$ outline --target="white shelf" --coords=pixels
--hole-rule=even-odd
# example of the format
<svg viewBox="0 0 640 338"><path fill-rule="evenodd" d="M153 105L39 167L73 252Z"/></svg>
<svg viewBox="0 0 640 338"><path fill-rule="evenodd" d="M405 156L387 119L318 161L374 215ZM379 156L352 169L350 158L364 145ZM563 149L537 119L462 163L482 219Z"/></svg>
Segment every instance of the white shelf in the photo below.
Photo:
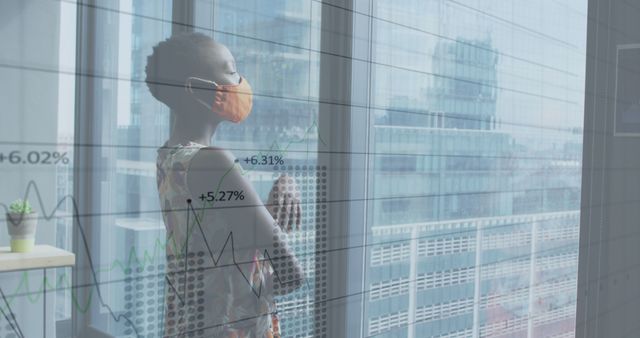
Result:
<svg viewBox="0 0 640 338"><path fill-rule="evenodd" d="M32 251L28 253L15 253L11 252L9 247L0 247L0 272L34 269L56 268L75 265L75 254L49 245L36 245Z"/></svg>

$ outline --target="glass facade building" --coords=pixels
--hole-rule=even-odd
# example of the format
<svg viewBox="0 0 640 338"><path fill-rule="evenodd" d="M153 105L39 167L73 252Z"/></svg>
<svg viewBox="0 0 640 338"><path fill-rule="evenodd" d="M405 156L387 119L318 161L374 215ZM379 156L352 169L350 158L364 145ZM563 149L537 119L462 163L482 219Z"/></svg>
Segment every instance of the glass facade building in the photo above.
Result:
<svg viewBox="0 0 640 338"><path fill-rule="evenodd" d="M374 94L369 102L375 109L375 124L372 128L375 157L370 192L372 209L368 239L372 244L367 253L366 266L365 336L383 337L573 337L575 321L581 170L583 93L585 60L586 4L583 0L560 3L549 1L500 3L434 0L430 1L376 1L372 10Z"/></svg>

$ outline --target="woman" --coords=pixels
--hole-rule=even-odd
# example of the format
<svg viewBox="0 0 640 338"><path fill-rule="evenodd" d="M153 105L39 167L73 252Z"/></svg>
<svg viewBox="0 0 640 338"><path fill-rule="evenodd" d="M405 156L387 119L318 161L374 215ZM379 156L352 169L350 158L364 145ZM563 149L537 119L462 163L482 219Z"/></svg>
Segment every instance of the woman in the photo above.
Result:
<svg viewBox="0 0 640 338"><path fill-rule="evenodd" d="M173 36L155 46L147 61L146 82L153 96L171 109L174 123L170 137L158 151L157 164L157 182L167 233L167 270L165 282L165 337L267 337L273 334L274 294L283 294L293 291L301 285L303 273L296 259L287 246L284 232L299 228L301 215L297 187L290 177L284 175L274 183L266 208L230 152L210 144L217 127L222 121L241 122L251 113L252 97L250 83L238 74L233 56L226 47L198 32ZM242 192L244 199L221 198L228 191Z"/></svg>

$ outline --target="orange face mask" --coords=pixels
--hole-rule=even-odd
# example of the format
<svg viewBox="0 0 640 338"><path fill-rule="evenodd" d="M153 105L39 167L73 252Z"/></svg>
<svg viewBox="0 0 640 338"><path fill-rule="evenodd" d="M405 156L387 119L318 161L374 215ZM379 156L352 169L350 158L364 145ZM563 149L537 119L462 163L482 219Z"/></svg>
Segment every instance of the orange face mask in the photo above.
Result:
<svg viewBox="0 0 640 338"><path fill-rule="evenodd" d="M248 82L245 78L241 77L238 85L219 85L215 82L195 77L189 77L186 83L186 89L189 93L194 94L192 84L193 80L214 86L214 95L213 102L209 103L197 97L197 100L222 118L235 123L241 122L247 118L251 112L252 106L252 90ZM197 89L207 89L200 86Z"/></svg>

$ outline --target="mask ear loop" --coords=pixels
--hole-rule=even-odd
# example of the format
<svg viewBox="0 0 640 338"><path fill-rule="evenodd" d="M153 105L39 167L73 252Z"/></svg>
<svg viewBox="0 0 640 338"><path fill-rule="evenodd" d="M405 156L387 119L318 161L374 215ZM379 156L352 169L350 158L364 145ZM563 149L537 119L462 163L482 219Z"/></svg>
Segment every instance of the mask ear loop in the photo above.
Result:
<svg viewBox="0 0 640 338"><path fill-rule="evenodd" d="M216 86L216 88L220 86L216 82L196 77L188 77L186 81L185 82L185 91L190 94L192 95L194 94L192 86L192 80L195 80L210 84L212 84ZM213 106L197 97L194 97L198 102L202 104L210 110L212 110Z"/></svg>
<svg viewBox="0 0 640 338"><path fill-rule="evenodd" d="M203 79L204 78L194 77L188 77L186 81L186 86L189 88L191 88L191 81L194 80L195 80L209 84L212 84L216 86L216 87L220 87L219 86L215 81Z"/></svg>

